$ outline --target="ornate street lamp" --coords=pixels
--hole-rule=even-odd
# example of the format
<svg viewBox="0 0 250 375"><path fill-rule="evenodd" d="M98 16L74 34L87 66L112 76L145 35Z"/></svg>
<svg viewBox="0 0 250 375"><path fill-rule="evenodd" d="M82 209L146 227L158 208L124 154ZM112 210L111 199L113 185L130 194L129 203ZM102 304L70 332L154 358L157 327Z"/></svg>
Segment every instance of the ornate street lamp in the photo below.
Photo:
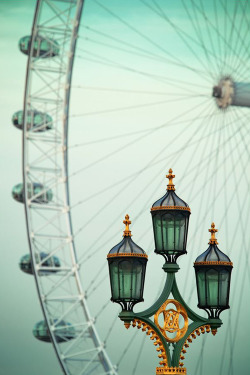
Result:
<svg viewBox="0 0 250 375"><path fill-rule="evenodd" d="M134 305L139 302L143 302L143 293L147 259L148 257L143 249L138 246L131 238L131 232L129 228L131 222L129 219L129 215L126 215L124 220L125 228L123 236L123 240L111 249L107 257L109 266L110 279L112 298L111 296L111 301L118 303L122 306L122 311L132 311Z"/></svg>
<svg viewBox="0 0 250 375"><path fill-rule="evenodd" d="M209 318L204 318L195 313L185 302L181 295L177 286L175 275L179 268L176 262L177 258L186 252L186 245L190 210L187 204L174 193L173 177L171 168L168 175L169 181L166 195L153 204L151 211L153 220L155 243L155 252L164 256L166 262L163 268L167 275L166 282L161 295L153 305L144 311L137 313L133 312L133 306L137 303L143 301L143 291L147 257L144 251L132 241L129 226L130 222L127 214L124 222L126 226L123 240L117 245L111 249L108 255L112 300L122 305L122 310L119 316L124 323L126 328L130 328L131 322L133 327L141 328L150 338L154 343L160 359L160 367L156 368L156 375L177 375L186 374L183 361L189 344L198 336L211 331L214 336L222 323L219 317L222 310L229 308L229 299L230 279L232 264L229 258L218 249L215 234L216 230L213 222L210 231L211 237L207 251L197 258L194 264L196 275L199 307L206 310Z"/></svg>
<svg viewBox="0 0 250 375"><path fill-rule="evenodd" d="M220 251L217 245L218 243L215 234L218 230L214 228L216 224L212 223L209 232L211 232L211 236L208 249L196 259L194 265L196 277L198 300L198 307L207 311L211 318L219 318L220 313L224 310L229 308L229 301L230 281L233 264L227 255Z"/></svg>
<svg viewBox="0 0 250 375"><path fill-rule="evenodd" d="M166 177L170 180L167 186L167 191L165 195L154 203L151 209L153 223L155 246L155 253L163 255L167 263L175 263L178 257L186 253L186 247L188 230L189 218L191 212L188 204L176 195L175 190L175 186L172 179L176 176L172 174L172 169L170 169L169 173Z"/></svg>

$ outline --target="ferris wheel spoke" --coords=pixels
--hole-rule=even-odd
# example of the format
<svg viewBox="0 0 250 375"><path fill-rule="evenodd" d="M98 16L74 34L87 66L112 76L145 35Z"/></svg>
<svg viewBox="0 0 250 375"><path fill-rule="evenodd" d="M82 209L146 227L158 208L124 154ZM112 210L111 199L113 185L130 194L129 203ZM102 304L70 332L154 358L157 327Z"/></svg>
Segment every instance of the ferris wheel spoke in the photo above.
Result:
<svg viewBox="0 0 250 375"><path fill-rule="evenodd" d="M87 26L84 27L89 31L115 42L119 45L124 45L129 47L133 50L131 51L126 51L131 54L140 56L138 51L140 51L144 54L142 56L146 58L153 59L159 62L164 62L174 66L177 66L186 68L188 66L185 64L180 60L176 61L176 58L175 60L171 60L167 58L164 56L158 55L146 49L140 47L140 45L134 45L130 43L128 43L123 40L113 36L114 35L109 35L99 31L91 27ZM192 67L192 71L198 74L203 75L207 78L207 76L206 71L202 71ZM122 50L121 49L114 46L111 47L114 48ZM90 40L89 37L88 40Z"/></svg>
<svg viewBox="0 0 250 375"><path fill-rule="evenodd" d="M159 4L154 1L153 2L156 6L158 10L155 10L152 5L143 0L140 0L140 2L157 14L162 18L172 27L179 37L184 43L185 45L198 62L204 69L206 73L207 71L209 75L209 76L213 78L213 74L210 70L211 66L205 64L194 49L187 40L190 40L196 44L197 44L197 40L191 37L183 30L172 22L163 10L159 5ZM203 46L202 42L200 46Z"/></svg>
<svg viewBox="0 0 250 375"><path fill-rule="evenodd" d="M178 78L172 78L165 75L160 76L156 74L149 73L146 71L139 70L127 65L117 63L112 60L108 59L96 54L97 53L92 53L84 49L85 54L95 57L93 58L77 56L86 60L99 64L102 66L107 66L113 69L114 68L133 74L143 77L145 77L151 80L167 85L170 83L174 84L176 88L178 88L185 92L193 95L197 95L196 91L190 89L190 87L194 88L198 87L204 89L211 87L204 85L199 85L196 83L192 82L192 86L188 81L179 80Z"/></svg>
<svg viewBox="0 0 250 375"><path fill-rule="evenodd" d="M133 31L143 39L155 48L156 48L160 51L169 56L178 64L184 65L187 69L192 71L195 72L195 69L189 66L183 64L183 62L178 58L167 50L161 46L161 45L154 41L152 39L145 35L136 28L119 16L102 4L97 0L93 1L100 6L102 8L109 14L117 20ZM207 75L206 71L204 75Z"/></svg>

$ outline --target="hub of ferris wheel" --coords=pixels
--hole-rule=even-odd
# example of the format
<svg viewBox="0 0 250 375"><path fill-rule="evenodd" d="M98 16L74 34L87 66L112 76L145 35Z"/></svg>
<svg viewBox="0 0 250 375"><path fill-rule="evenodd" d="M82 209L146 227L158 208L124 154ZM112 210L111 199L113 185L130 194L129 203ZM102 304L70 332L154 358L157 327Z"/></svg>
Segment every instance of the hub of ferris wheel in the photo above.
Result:
<svg viewBox="0 0 250 375"><path fill-rule="evenodd" d="M212 95L214 97L218 108L222 109L226 109L230 106L250 107L250 83L238 82L234 82L232 78L228 76L226 76L219 81L218 85L214 85Z"/></svg>

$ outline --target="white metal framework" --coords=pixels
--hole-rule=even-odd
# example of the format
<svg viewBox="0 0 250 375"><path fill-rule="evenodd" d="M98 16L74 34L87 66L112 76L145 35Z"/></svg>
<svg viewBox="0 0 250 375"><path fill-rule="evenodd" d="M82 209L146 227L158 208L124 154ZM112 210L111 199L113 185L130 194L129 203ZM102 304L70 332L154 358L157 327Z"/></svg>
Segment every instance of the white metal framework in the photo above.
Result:
<svg viewBox="0 0 250 375"><path fill-rule="evenodd" d="M25 208L28 236L36 283L41 304L55 350L64 373L75 375L102 373L109 374L116 374L116 370L111 363L96 330L94 320L89 311L81 284L72 230L68 186L67 144L69 105L72 71L75 50L83 4L83 0L38 0L34 17L27 72L24 105L23 158L23 176L25 196ZM34 110L49 113L53 120L52 129L46 132L46 123L38 128L27 123L27 113ZM39 57L39 51L35 50L35 44L38 39L48 41L49 45L59 47L59 54L51 57L50 50ZM28 193L28 187L35 182L42 184L43 188L39 193ZM60 259L60 267L53 266L43 266L44 261L51 259L53 265L53 255ZM46 199L39 201L51 189L53 193L53 201L47 203ZM41 252L48 254L46 258L40 259Z"/></svg>

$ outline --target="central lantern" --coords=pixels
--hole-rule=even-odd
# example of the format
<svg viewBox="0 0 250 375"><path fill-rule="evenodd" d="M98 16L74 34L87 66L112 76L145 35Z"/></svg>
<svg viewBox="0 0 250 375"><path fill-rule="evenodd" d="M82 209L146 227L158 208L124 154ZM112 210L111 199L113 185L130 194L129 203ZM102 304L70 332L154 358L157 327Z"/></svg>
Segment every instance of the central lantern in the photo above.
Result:
<svg viewBox="0 0 250 375"><path fill-rule="evenodd" d="M154 203L151 209L153 223L155 246L155 253L163 255L167 263L176 263L176 259L181 255L186 253L186 247L188 230L189 218L191 212L188 204L178 197L175 192L175 186L172 179L176 176L172 174L172 169L170 169L169 173L166 177L170 180L167 186L167 191L165 195Z"/></svg>

